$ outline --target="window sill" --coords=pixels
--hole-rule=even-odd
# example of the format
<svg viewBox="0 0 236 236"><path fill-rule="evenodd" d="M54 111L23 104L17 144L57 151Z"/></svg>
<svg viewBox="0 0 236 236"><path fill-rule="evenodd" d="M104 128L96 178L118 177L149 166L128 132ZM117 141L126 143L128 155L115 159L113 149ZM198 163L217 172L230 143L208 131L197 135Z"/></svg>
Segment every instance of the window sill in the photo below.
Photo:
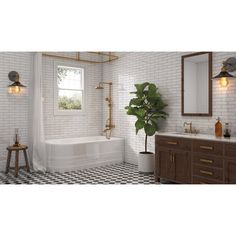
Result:
<svg viewBox="0 0 236 236"><path fill-rule="evenodd" d="M83 110L79 111L72 111L68 110L62 111L58 110L54 110L54 116L85 116L86 114L87 113Z"/></svg>

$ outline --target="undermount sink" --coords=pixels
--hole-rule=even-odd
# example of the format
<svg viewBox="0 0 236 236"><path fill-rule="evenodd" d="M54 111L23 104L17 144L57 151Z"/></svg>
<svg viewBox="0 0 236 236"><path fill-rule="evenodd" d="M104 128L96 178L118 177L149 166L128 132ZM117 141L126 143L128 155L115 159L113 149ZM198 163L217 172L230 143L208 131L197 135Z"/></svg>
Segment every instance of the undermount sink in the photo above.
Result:
<svg viewBox="0 0 236 236"><path fill-rule="evenodd" d="M172 134L183 135L194 135L194 136L198 134L196 133L191 133L177 132L171 132Z"/></svg>

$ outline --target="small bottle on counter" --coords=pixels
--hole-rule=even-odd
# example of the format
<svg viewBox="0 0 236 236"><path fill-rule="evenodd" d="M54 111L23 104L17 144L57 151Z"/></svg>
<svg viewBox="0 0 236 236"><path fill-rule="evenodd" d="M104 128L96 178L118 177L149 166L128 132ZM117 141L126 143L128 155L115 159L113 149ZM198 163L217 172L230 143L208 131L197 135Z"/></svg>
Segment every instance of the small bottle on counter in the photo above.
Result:
<svg viewBox="0 0 236 236"><path fill-rule="evenodd" d="M220 116L219 118L218 116L217 121L215 124L215 136L218 137L222 137L222 125L220 121Z"/></svg>
<svg viewBox="0 0 236 236"><path fill-rule="evenodd" d="M231 134L230 135L231 131L229 128L229 123L225 123L224 136L226 138L230 138Z"/></svg>

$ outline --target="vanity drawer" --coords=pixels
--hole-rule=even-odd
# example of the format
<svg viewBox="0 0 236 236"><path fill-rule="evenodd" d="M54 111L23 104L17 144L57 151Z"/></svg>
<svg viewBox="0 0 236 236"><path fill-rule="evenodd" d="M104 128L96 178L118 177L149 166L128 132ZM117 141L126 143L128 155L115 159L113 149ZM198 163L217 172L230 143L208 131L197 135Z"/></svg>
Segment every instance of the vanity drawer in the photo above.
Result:
<svg viewBox="0 0 236 236"><path fill-rule="evenodd" d="M194 164L193 171L193 175L206 178L216 180L223 181L223 169L221 169L210 167L202 166Z"/></svg>
<svg viewBox="0 0 236 236"><path fill-rule="evenodd" d="M193 156L193 162L196 164L210 167L214 167L223 168L223 159L219 158L221 157L216 157L210 156L206 154L198 153L194 153Z"/></svg>
<svg viewBox="0 0 236 236"><path fill-rule="evenodd" d="M233 158L236 158L236 144L225 144L225 156Z"/></svg>
<svg viewBox="0 0 236 236"><path fill-rule="evenodd" d="M208 154L219 155L223 155L223 143L219 142L210 141L200 140L194 140L193 145L193 150L194 152L198 152Z"/></svg>
<svg viewBox="0 0 236 236"><path fill-rule="evenodd" d="M157 137L157 142L159 146L169 148L184 149L186 151L190 151L191 149L191 141L189 140L179 138L165 137Z"/></svg>
<svg viewBox="0 0 236 236"><path fill-rule="evenodd" d="M197 176L193 176L193 184L221 184L224 182L217 181L210 179L209 179L202 177Z"/></svg>

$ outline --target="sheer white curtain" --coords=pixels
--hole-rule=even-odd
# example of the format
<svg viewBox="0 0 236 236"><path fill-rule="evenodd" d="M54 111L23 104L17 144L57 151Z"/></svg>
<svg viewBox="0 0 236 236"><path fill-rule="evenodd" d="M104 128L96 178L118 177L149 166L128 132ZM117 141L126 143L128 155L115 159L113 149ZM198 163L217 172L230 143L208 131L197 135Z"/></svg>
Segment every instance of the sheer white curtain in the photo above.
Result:
<svg viewBox="0 0 236 236"><path fill-rule="evenodd" d="M33 92L33 99L32 103L33 107L32 110L33 114L32 121L32 162L34 170L41 171L46 171L47 163L47 157L45 139L44 132L43 111L42 87L42 53L41 53L36 52L34 56L34 71Z"/></svg>

